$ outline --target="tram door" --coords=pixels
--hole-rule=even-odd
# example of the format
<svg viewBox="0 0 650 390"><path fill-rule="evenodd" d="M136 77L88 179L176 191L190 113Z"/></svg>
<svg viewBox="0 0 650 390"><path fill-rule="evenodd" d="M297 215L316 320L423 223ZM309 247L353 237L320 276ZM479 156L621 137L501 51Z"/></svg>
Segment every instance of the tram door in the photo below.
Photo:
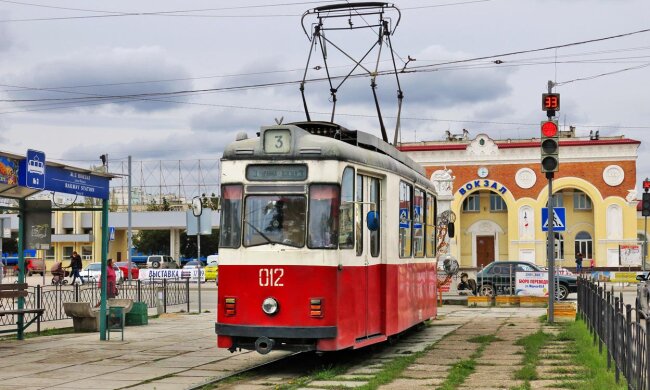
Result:
<svg viewBox="0 0 650 390"><path fill-rule="evenodd" d="M365 323L358 337L368 337L382 333L382 311L381 307L382 297L381 275L380 238L380 228L376 231L369 231L366 221L366 215L371 210L377 210L381 216L380 204L381 196L381 179L362 175L357 175L357 189L355 202L358 214L361 218L357 219L357 243L356 254L364 264L365 290Z"/></svg>

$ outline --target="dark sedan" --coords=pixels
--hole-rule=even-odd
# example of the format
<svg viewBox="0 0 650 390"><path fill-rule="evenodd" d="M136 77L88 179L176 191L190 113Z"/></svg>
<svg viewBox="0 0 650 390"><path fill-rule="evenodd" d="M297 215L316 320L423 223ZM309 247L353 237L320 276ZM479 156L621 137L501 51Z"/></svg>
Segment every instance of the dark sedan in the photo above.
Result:
<svg viewBox="0 0 650 390"><path fill-rule="evenodd" d="M494 261L478 273L476 279L480 295L487 295L506 294L515 295L516 272L547 272L547 270L533 263L524 261ZM566 299L569 294L577 292L577 277L573 275L568 275L556 274L559 285L556 294L560 300Z"/></svg>

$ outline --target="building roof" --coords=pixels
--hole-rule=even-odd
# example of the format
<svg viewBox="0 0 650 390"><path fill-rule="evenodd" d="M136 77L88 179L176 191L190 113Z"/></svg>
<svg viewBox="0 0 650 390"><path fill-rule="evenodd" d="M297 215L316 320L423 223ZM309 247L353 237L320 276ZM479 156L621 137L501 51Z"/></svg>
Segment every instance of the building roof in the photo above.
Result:
<svg viewBox="0 0 650 390"><path fill-rule="evenodd" d="M404 152L425 151L434 151L465 150L470 145L472 139L467 140L428 141L409 143L402 143L398 145L398 149ZM640 141L622 137L602 137L598 139L580 138L560 138L560 146L599 146L629 144L640 144ZM524 148L539 148L542 141L538 138L519 139L493 140L499 149Z"/></svg>

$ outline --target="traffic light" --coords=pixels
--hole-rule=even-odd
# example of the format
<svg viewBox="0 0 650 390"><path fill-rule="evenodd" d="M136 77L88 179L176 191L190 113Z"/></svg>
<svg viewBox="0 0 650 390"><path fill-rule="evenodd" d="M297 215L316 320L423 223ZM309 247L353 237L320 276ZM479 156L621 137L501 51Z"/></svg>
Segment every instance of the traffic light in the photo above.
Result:
<svg viewBox="0 0 650 390"><path fill-rule="evenodd" d="M650 193L643 193L642 196L642 216L650 216Z"/></svg>
<svg viewBox="0 0 650 390"><path fill-rule="evenodd" d="M541 173L553 172L557 172L559 168L559 134L557 121L551 120L546 121L541 121Z"/></svg>

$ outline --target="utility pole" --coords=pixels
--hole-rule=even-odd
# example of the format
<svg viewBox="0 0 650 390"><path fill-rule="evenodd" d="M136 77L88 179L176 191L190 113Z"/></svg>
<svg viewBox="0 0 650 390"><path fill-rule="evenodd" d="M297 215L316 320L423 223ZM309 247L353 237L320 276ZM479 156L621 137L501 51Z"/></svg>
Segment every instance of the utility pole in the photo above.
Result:
<svg viewBox="0 0 650 390"><path fill-rule="evenodd" d="M542 109L546 112L548 120L541 123L541 170L545 175L548 180L548 201L547 205L548 213L547 259L548 267L548 289L549 293L548 308L548 323L554 323L554 304L556 292L555 279L555 254L554 229L555 215L553 207L553 191L552 187L553 183L554 173L559 170L559 130L557 121L554 118L556 113L560 108L560 95L551 91L555 84L549 80L548 83L548 93L542 95Z"/></svg>
<svg viewBox="0 0 650 390"><path fill-rule="evenodd" d="M645 273L646 269L647 247L647 218L650 214L650 193L647 192L650 190L650 179L646 177L646 178L643 182L643 186L644 192L642 196L642 216L644 216L644 234L643 259L642 268Z"/></svg>
<svg viewBox="0 0 650 390"><path fill-rule="evenodd" d="M197 259L198 263L197 268L197 279L198 301L198 309L199 315L201 312L201 273L200 250L201 222L201 216L203 208L202 200L200 196L195 196L192 200L192 213L197 219Z"/></svg>
<svg viewBox="0 0 650 390"><path fill-rule="evenodd" d="M127 253L128 267L128 280L131 281L132 279L132 245L133 247L132 238L132 157L130 154L128 157L128 215L127 245L128 247Z"/></svg>

